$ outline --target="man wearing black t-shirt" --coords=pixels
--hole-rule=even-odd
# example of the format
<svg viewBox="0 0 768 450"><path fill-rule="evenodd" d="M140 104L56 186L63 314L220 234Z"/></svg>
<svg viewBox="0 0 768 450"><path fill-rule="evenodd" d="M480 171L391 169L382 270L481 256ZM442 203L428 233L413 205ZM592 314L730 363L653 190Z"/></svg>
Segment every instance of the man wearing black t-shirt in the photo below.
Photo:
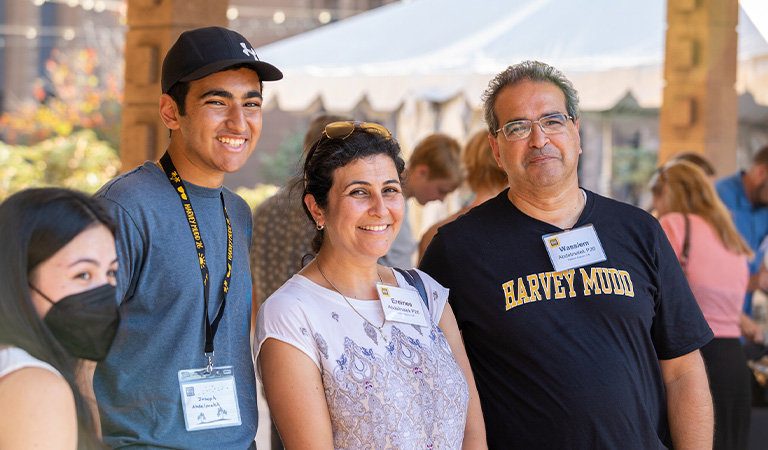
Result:
<svg viewBox="0 0 768 450"><path fill-rule="evenodd" d="M698 350L713 336L693 296L674 253L656 219L641 210L579 188L577 174L580 146L577 92L558 69L530 60L507 69L492 80L485 94L485 115L496 160L509 176L509 189L439 230L423 257L420 267L450 289L450 302L461 329L482 402L489 446L493 449L532 448L581 449L585 448L662 449L670 441L678 448L713 448L713 412L705 369Z"/></svg>

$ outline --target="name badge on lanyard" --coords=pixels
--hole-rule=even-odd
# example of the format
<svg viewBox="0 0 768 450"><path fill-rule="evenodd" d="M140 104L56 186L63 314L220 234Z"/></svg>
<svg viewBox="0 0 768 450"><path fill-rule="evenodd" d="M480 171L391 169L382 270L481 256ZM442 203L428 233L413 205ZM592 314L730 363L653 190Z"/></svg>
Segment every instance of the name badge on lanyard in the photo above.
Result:
<svg viewBox="0 0 768 450"><path fill-rule="evenodd" d="M589 224L578 228L542 236L547 251L556 273L607 260L606 256L593 225Z"/></svg>
<svg viewBox="0 0 768 450"><path fill-rule="evenodd" d="M211 371L207 368L186 370L180 370L178 376L183 404L185 425L188 431L192 431L241 425L241 420L236 389L233 366L214 367Z"/></svg>
<svg viewBox="0 0 768 450"><path fill-rule="evenodd" d="M232 228L229 219L223 194L219 194L222 205L227 235L226 272L222 285L222 302L212 323L208 314L210 293L209 272L206 260L206 250L197 219L184 183L177 172L170 156L166 151L160 162L171 184L178 194L186 215L197 253L203 287L203 319L205 326L205 338L203 355L208 363L206 368L180 370L178 374L186 431L192 431L241 425L241 419L237 397L233 366L213 367L214 350L214 339L224 312L231 279L233 247Z"/></svg>
<svg viewBox="0 0 768 450"><path fill-rule="evenodd" d="M418 292L408 289L377 283L378 294L380 299L386 320L427 327L429 326L423 307L424 304Z"/></svg>

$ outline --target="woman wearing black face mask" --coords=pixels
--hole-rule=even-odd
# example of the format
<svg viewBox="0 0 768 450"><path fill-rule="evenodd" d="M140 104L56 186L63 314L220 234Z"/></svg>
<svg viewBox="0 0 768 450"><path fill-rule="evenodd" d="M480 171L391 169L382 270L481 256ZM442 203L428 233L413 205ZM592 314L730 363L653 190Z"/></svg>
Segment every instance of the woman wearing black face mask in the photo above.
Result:
<svg viewBox="0 0 768 450"><path fill-rule="evenodd" d="M92 449L103 448L96 435L92 411L76 384L75 365L78 358L100 360L104 358L116 333L119 320L114 284L117 264L113 222L96 203L84 194L57 188L29 189L13 195L0 205L0 406L0 448Z"/></svg>

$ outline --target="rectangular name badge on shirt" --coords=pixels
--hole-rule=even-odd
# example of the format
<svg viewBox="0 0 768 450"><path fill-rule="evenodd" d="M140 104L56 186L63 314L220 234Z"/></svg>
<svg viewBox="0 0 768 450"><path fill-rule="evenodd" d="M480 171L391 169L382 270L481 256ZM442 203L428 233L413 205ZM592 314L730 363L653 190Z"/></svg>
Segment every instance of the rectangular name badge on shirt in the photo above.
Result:
<svg viewBox="0 0 768 450"><path fill-rule="evenodd" d="M604 261L607 259L594 227L593 225L589 224L584 226L566 231L544 235L542 238L554 268L555 272L563 272L574 268L581 267L594 263Z"/></svg>
<svg viewBox="0 0 768 450"><path fill-rule="evenodd" d="M206 368L200 369L179 370L178 377L180 385L185 424L187 431L193 431L242 425L237 397L233 366L213 367L210 373Z"/></svg>
<svg viewBox="0 0 768 450"><path fill-rule="evenodd" d="M377 289L386 320L427 327L429 324L425 316L423 306L424 304L418 292L408 289L377 283Z"/></svg>

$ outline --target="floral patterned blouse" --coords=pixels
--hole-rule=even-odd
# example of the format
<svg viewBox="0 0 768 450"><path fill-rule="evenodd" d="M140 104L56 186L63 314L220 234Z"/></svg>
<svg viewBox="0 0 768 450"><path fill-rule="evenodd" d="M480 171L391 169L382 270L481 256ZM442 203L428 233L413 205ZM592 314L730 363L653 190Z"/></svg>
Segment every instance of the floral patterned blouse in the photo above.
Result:
<svg viewBox="0 0 768 450"><path fill-rule="evenodd" d="M349 306L340 294L316 284L301 275L296 275L267 300L258 313L253 353L257 363L260 346L269 337L294 345L313 360L321 373L333 429L335 449L461 449L468 405L468 386L462 371L456 362L446 339L438 326L448 295L448 291L423 272L419 272L429 295L429 315L432 319L429 327L389 321L384 323L383 336ZM378 301L350 299L351 304L373 324L383 322L383 309ZM410 287L400 274L395 273L400 287ZM255 369L260 378L260 363Z"/></svg>

